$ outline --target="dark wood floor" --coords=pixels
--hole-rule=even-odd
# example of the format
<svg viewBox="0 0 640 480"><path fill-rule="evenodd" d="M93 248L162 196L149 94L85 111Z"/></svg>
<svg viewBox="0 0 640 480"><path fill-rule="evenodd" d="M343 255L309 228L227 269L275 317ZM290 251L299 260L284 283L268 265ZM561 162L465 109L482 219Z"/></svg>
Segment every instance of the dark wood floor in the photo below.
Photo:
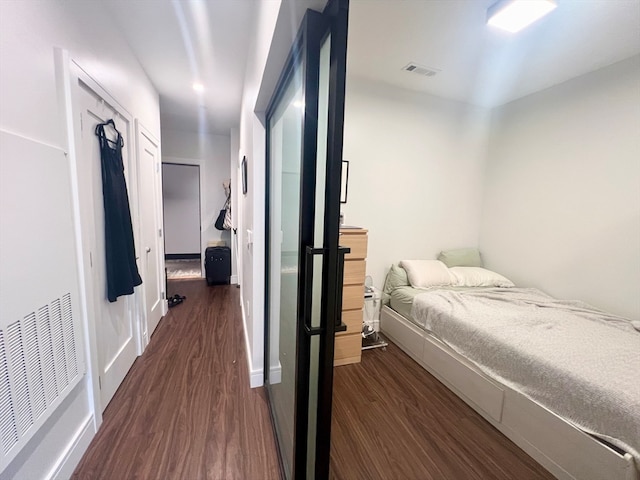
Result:
<svg viewBox="0 0 640 480"><path fill-rule="evenodd" d="M164 480L231 479L279 479L279 473L276 449L264 389L250 389L239 303L239 290L234 286L207 287L205 280L181 281L169 282L169 296L177 292L188 297L184 303L173 308L160 323L143 356L138 358L105 412L103 424L74 473L73 479L160 479Z"/></svg>
<svg viewBox="0 0 640 480"><path fill-rule="evenodd" d="M183 480L218 479L266 480L279 478L276 449L264 389L249 389L238 289L232 286L208 287L203 280L191 281L169 282L169 294L179 293L188 296L184 303L172 309L160 323L143 356L138 358L105 412L103 424L74 473L73 479L98 479ZM331 477L336 480L415 479L425 480L510 479L528 480L553 478L530 458L395 346L391 344L386 351L365 351L361 364L337 367L335 375L331 462Z"/></svg>
<svg viewBox="0 0 640 480"><path fill-rule="evenodd" d="M423 480L493 479L514 480L554 479L551 475L397 347L391 343L386 351L378 350L363 351L362 363L338 367L334 371L334 396L331 457L331 475L334 480L418 479Z"/></svg>

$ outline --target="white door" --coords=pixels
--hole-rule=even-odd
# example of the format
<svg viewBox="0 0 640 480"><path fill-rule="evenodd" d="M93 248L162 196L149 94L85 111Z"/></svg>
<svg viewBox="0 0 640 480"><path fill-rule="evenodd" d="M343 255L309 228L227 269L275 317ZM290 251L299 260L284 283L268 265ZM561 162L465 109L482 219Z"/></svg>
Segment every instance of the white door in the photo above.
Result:
<svg viewBox="0 0 640 480"><path fill-rule="evenodd" d="M161 194L159 142L141 125L136 120L136 133L138 149L138 166L137 171L138 181L141 251L137 253L141 258L144 298L144 309L147 328L143 327L143 334L147 344L163 314L164 286L163 247L160 215L161 210Z"/></svg>
<svg viewBox="0 0 640 480"><path fill-rule="evenodd" d="M137 356L136 303L140 287L136 287L136 295L122 296L112 303L107 300L107 290L105 244L105 227L99 143L94 131L96 125L114 117L117 127L124 139L123 158L131 206L136 205L132 199L131 156L133 143L132 126L127 115L118 112L88 85L79 79L77 97L77 115L80 115L81 139L78 143L78 179L84 254L89 261L89 266L85 268L90 319L94 323L97 341L101 407L104 410L120 385ZM136 244L136 257L140 256L139 248Z"/></svg>

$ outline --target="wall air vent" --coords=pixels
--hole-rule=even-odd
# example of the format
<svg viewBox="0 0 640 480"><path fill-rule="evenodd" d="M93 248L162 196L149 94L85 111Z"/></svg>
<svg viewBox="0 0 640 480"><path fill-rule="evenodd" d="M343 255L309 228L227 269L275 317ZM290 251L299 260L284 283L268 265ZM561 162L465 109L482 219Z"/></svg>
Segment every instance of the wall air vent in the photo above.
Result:
<svg viewBox="0 0 640 480"><path fill-rule="evenodd" d="M442 70L440 70L435 68L419 65L413 62L411 62L405 66L401 69L409 72L421 75L427 77L433 77Z"/></svg>
<svg viewBox="0 0 640 480"><path fill-rule="evenodd" d="M74 330L75 321L70 292L4 327L0 325L0 473L34 433L52 413L78 382L84 372L81 355Z"/></svg>

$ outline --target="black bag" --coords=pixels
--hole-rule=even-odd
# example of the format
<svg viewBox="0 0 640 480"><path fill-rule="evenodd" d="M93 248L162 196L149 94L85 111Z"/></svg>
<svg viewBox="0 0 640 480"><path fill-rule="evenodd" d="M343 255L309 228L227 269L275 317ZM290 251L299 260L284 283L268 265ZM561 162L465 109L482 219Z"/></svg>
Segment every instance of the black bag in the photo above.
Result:
<svg viewBox="0 0 640 480"><path fill-rule="evenodd" d="M205 268L207 284L210 285L230 284L231 269L231 252L229 247L208 247L205 251Z"/></svg>
<svg viewBox="0 0 640 480"><path fill-rule="evenodd" d="M224 207L220 212L214 224L215 228L221 231L227 230L224 225L225 221L225 217L228 209L230 205L230 196L231 192L229 190L229 195L228 195L224 205Z"/></svg>
<svg viewBox="0 0 640 480"><path fill-rule="evenodd" d="M226 213L226 208L221 210L216 220L214 225L216 229L223 231L224 230L224 221Z"/></svg>

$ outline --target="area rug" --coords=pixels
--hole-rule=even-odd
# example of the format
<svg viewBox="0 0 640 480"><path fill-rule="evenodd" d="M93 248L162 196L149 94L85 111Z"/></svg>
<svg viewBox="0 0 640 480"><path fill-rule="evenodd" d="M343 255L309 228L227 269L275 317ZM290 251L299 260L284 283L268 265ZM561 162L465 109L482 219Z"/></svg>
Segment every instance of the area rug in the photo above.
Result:
<svg viewBox="0 0 640 480"><path fill-rule="evenodd" d="M199 278L202 276L201 265L200 259L179 259L175 260L166 260L165 264L167 271L167 278L170 279Z"/></svg>

